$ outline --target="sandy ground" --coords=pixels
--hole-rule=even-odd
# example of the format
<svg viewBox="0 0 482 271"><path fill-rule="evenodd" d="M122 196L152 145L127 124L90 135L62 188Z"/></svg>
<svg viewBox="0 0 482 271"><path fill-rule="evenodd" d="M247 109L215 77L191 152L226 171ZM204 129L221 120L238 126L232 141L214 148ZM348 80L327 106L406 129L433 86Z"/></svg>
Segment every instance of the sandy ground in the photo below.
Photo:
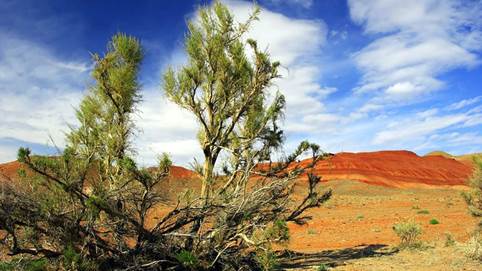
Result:
<svg viewBox="0 0 482 271"><path fill-rule="evenodd" d="M322 184L322 188L333 188L333 197L320 208L310 210L307 214L314 218L306 225L301 226L290 224L291 240L287 248L291 250L303 252L314 252L329 249L349 248L361 245L379 244L394 245L398 244L398 238L392 230L393 224L406 219L413 219L422 225L423 230L422 239L427 241L445 238L445 234L449 233L458 241L466 241L476 225L476 220L468 214L467 208L459 189L403 189L369 185L353 181L332 181ZM429 225L429 219L436 218L441 223L437 225Z"/></svg>
<svg viewBox="0 0 482 271"><path fill-rule="evenodd" d="M465 257L462 251L462 247L475 227L477 221L468 214L460 189L406 189L382 187L351 181L332 181L323 184L323 187L331 187L334 192L333 198L322 207L307 213L314 218L305 226L290 225L291 242L285 247L294 254L283 257L281 269L304 270L315 270L321 264L331 266L330 270L356 271L361 270L482 270L482 265ZM413 219L422 225L423 230L422 237L425 249L412 251L408 250L400 251L396 250L399 240L392 230L393 224L405 219ZM448 233L457 241L454 246L448 247L444 245ZM428 224L433 217L441 223L436 225Z"/></svg>
<svg viewBox="0 0 482 271"><path fill-rule="evenodd" d="M333 188L333 197L320 208L310 210L307 214L314 218L304 226L289 224L291 240L286 246L278 248L292 251L290 255L285 255L283 268L295 268L299 270L310 270L323 263L329 264L336 270L482 270L481 265L465 258L458 245L447 247L440 245L449 233L460 244L466 242L477 221L468 214L466 205L460 193L467 187L453 185L453 189L440 186L428 186L397 188L369 184L355 181L331 180L321 184L322 189ZM413 219L422 225L423 231L422 238L428 248L421 251L405 251L399 252L394 250L399 240L392 230L394 224L405 219ZM164 191L169 198L188 188L196 188L199 184L198 180L182 181L178 179L167 182ZM300 180L295 188L295 197L300 197L305 193L306 185ZM153 216L159 218L168 210L158 210ZM428 224L433 217L441 223L435 225Z"/></svg>

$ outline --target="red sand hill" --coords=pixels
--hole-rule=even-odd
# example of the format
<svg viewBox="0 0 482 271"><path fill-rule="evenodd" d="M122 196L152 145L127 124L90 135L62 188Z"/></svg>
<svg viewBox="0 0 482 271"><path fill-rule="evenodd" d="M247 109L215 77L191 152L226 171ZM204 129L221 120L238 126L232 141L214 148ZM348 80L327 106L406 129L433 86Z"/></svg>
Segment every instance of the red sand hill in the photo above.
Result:
<svg viewBox="0 0 482 271"><path fill-rule="evenodd" d="M436 155L421 157L410 151L381 151L377 152L366 152L354 153L342 152L318 163L312 172L321 176L324 181L341 179L361 181L365 183L395 187L432 186L459 186L466 185L467 179L472 175L472 168L469 164L458 161L454 159ZM307 164L310 160L302 160L300 164Z"/></svg>
<svg viewBox="0 0 482 271"><path fill-rule="evenodd" d="M352 153L344 152L336 154L324 160L319 162L313 170L313 173L322 176L322 180L326 181L333 180L354 180L370 184L380 185L394 187L441 186L464 186L472 173L472 167L469 163L464 163L452 158L439 155L433 155L421 157L412 152L406 151L380 151L378 152L368 152ZM171 171L171 177L168 182L162 185L162 187L171 190L176 190L170 192L178 192L185 189L195 189L199 187L199 182L187 181L196 178L197 174L190 170L179 166L172 166ZM0 180L7 178L16 179L18 168L22 166L15 161L0 165L0 175L4 175ZM310 160L304 160L299 163L305 166ZM181 182L176 182L176 180L184 180Z"/></svg>
<svg viewBox="0 0 482 271"><path fill-rule="evenodd" d="M11 180L16 180L18 177L18 170L21 168L27 169L27 167L16 161L0 164L0 182ZM196 173L190 170L183 167L172 165L170 171L170 179L175 180L180 180L193 179L198 175Z"/></svg>

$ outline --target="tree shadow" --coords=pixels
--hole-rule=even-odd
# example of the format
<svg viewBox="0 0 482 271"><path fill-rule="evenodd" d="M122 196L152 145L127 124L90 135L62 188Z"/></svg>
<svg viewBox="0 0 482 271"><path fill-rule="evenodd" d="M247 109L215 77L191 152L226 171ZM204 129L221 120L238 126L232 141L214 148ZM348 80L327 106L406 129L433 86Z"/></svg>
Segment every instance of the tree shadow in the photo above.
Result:
<svg viewBox="0 0 482 271"><path fill-rule="evenodd" d="M299 268L307 268L323 264L330 267L344 265L346 261L356 259L372 257L377 257L391 255L397 252L398 250L389 248L388 245L382 244L373 244L369 245L362 245L350 248L335 250L328 250L315 253L304 253L286 250L278 256L279 264L279 270Z"/></svg>

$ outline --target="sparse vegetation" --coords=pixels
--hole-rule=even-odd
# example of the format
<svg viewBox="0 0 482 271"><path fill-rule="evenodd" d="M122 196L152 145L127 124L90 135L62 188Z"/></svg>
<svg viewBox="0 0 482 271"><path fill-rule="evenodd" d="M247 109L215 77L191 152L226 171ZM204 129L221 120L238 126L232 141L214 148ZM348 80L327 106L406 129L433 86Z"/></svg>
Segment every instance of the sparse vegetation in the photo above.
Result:
<svg viewBox="0 0 482 271"><path fill-rule="evenodd" d="M429 224L434 225L440 224L440 223L437 219L433 218L429 220Z"/></svg>
<svg viewBox="0 0 482 271"><path fill-rule="evenodd" d="M479 218L479 222L478 227L474 232L469 240L465 245L464 250L467 257L477 260L482 261L482 194L482 156L478 155L473 157L473 161L476 166L476 168L472 177L469 181L469 183L472 188L471 192L466 192L462 194L465 200L468 205L469 210L472 216Z"/></svg>
<svg viewBox="0 0 482 271"><path fill-rule="evenodd" d="M316 230L312 229L308 229L307 233L310 235L316 235L318 232Z"/></svg>
<svg viewBox="0 0 482 271"><path fill-rule="evenodd" d="M482 156L474 156L473 161L476 166L474 173L472 177L469 181L469 183L472 188L471 192L466 192L462 194L465 200L468 205L469 210L472 215L479 218L479 225L478 232L482 232Z"/></svg>
<svg viewBox="0 0 482 271"><path fill-rule="evenodd" d="M320 264L317 268L316 270L319 271L328 271L329 269L329 267L325 264Z"/></svg>
<svg viewBox="0 0 482 271"><path fill-rule="evenodd" d="M430 212L428 210L425 209L417 211L417 214L429 214Z"/></svg>
<svg viewBox="0 0 482 271"><path fill-rule="evenodd" d="M453 236L450 232L446 232L445 235L445 247L449 247L454 246L456 242Z"/></svg>
<svg viewBox="0 0 482 271"><path fill-rule="evenodd" d="M464 252L467 257L475 260L482 261L482 237L479 232L475 234L473 234L466 244L464 244L463 248Z"/></svg>
<svg viewBox="0 0 482 271"><path fill-rule="evenodd" d="M413 221L405 221L397 223L393 227L393 229L397 235L400 239L400 248L415 248L420 247L420 242L419 238L422 233L422 229L421 226Z"/></svg>

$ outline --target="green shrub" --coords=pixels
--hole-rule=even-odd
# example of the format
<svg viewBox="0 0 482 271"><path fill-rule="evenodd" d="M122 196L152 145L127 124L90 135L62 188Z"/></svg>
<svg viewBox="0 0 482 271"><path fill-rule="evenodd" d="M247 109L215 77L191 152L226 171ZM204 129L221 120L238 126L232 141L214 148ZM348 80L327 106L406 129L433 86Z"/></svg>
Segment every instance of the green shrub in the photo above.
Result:
<svg viewBox="0 0 482 271"><path fill-rule="evenodd" d="M15 265L10 262L2 262L4 261L0 262L0 271L9 271L14 270Z"/></svg>
<svg viewBox="0 0 482 271"><path fill-rule="evenodd" d="M452 234L448 232L446 233L445 234L445 247L447 247L454 246L455 244L455 240Z"/></svg>
<svg viewBox="0 0 482 271"><path fill-rule="evenodd" d="M307 233L310 235L314 235L317 234L317 231L313 229L308 229Z"/></svg>
<svg viewBox="0 0 482 271"><path fill-rule="evenodd" d="M0 262L0 271L14 271L18 270L31 271L46 271L48 263L47 259L43 258L41 259L25 259L13 260L9 262Z"/></svg>
<svg viewBox="0 0 482 271"><path fill-rule="evenodd" d="M482 261L482 237L480 233L475 233L463 247L464 254L469 258L480 261Z"/></svg>
<svg viewBox="0 0 482 271"><path fill-rule="evenodd" d="M321 264L317 267L317 271L328 271L329 269L329 267L325 264Z"/></svg>
<svg viewBox="0 0 482 271"><path fill-rule="evenodd" d="M47 270L47 265L48 263L47 259L43 258L41 259L37 259L28 261L28 262L25 269L27 271L43 271Z"/></svg>
<svg viewBox="0 0 482 271"><path fill-rule="evenodd" d="M198 267L199 262L195 255L191 253L192 252L185 250L183 250L176 255L176 259L185 267L192 269L196 269L196 267Z"/></svg>
<svg viewBox="0 0 482 271"><path fill-rule="evenodd" d="M395 224L393 227L393 229L397 235L400 239L400 247L403 248L415 248L420 246L420 243L419 238L422 232L421 226L418 224L412 221L405 221Z"/></svg>
<svg viewBox="0 0 482 271"><path fill-rule="evenodd" d="M418 214L429 214L430 212L428 210L424 209L425 210L421 210L416 213Z"/></svg>
<svg viewBox="0 0 482 271"><path fill-rule="evenodd" d="M289 241L290 237L289 233L289 229L287 225L286 221L280 220L275 221L272 226L268 228L265 232L265 236L267 239L276 240L280 242L285 242Z"/></svg>
<svg viewBox="0 0 482 271"><path fill-rule="evenodd" d="M275 254L272 250L268 249L269 250L258 250L256 254L256 260L260 266L262 270L266 271L275 270L278 266L279 265L278 260Z"/></svg>
<svg viewBox="0 0 482 271"><path fill-rule="evenodd" d="M429 224L433 225L440 224L440 223L437 219L433 218L429 221Z"/></svg>

